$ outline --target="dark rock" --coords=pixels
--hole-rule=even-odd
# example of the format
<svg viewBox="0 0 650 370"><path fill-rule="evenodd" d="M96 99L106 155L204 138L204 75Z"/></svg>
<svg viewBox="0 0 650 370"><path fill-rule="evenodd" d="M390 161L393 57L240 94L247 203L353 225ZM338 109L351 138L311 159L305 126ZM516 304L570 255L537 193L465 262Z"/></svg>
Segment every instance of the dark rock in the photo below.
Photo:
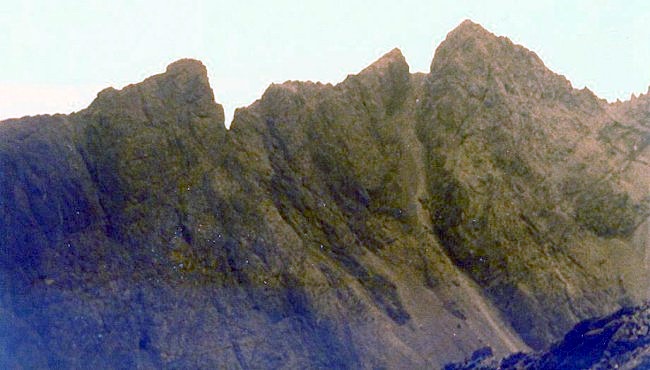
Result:
<svg viewBox="0 0 650 370"><path fill-rule="evenodd" d="M646 305L638 307L622 309L606 317L586 320L578 324L560 341L554 344L548 351L528 354L520 353L509 356L499 362L494 359L491 353L483 352L474 355L463 363L445 365L449 369L609 369L613 368L628 369L645 369L650 361L650 334L647 330L650 326L650 306Z"/></svg>

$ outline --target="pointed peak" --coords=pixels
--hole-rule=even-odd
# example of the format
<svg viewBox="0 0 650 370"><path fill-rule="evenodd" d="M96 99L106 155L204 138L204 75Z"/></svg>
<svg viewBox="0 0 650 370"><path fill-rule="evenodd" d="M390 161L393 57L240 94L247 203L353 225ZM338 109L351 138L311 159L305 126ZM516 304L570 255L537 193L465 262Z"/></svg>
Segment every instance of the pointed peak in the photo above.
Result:
<svg viewBox="0 0 650 370"><path fill-rule="evenodd" d="M455 29L450 32L453 33L477 33L481 34L485 33L490 34L490 32L483 28L480 24L476 23L469 19L466 19L460 23Z"/></svg>
<svg viewBox="0 0 650 370"><path fill-rule="evenodd" d="M398 47L396 47L391 50L383 55L379 60L387 59L390 60L403 60L405 59L401 51Z"/></svg>
<svg viewBox="0 0 650 370"><path fill-rule="evenodd" d="M446 64L451 61L462 62L466 62L470 60L477 62L491 60L498 62L498 58L529 60L538 67L543 67L543 63L534 53L522 46L514 44L511 40L506 37L496 35L470 20L465 20L448 34L445 40L438 46L431 66L432 70L438 65L439 66Z"/></svg>
<svg viewBox="0 0 650 370"><path fill-rule="evenodd" d="M404 56L399 48L395 48L390 51L386 53L373 63L369 66L362 70L360 74L363 74L376 72L380 72L388 68L393 65L405 66L408 71L408 65Z"/></svg>
<svg viewBox="0 0 650 370"><path fill-rule="evenodd" d="M447 34L447 38L440 44L440 48L446 45L451 45L454 49L464 45L468 42L474 42L480 44L489 43L501 39L505 39L494 34L484 28L480 24L475 23L468 19L466 19L457 26L452 31Z"/></svg>

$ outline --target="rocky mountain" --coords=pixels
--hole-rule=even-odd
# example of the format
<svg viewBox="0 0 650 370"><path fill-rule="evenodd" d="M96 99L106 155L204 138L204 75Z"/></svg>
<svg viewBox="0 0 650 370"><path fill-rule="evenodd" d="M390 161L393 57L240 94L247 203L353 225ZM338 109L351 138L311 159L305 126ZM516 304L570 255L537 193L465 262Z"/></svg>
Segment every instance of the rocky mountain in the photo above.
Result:
<svg viewBox="0 0 650 370"><path fill-rule="evenodd" d="M0 368L137 367L150 368L430 368L461 360L487 345L498 358L512 352L546 349L580 321L649 299L650 247L650 98L645 96L612 105L548 70L534 53L467 20L451 32L437 50L429 74L413 73L397 48L364 70L336 85L293 81L273 85L251 106L237 110L229 130L225 129L223 108L215 102L204 65L195 60L179 60L163 73L121 90L105 89L87 109L70 115L26 117L0 123Z"/></svg>

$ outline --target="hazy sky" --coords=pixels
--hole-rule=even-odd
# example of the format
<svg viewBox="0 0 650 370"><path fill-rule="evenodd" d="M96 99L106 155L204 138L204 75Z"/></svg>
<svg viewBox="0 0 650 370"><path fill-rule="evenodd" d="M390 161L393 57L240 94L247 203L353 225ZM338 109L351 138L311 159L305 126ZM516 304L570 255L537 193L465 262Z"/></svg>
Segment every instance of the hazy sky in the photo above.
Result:
<svg viewBox="0 0 650 370"><path fill-rule="evenodd" d="M66 113L82 109L90 103L98 91L109 86L120 88L162 71L174 60L185 57L200 59L207 67L217 101L225 106L228 125L235 108L248 105L258 98L270 83L294 79L339 83L348 74L357 72L394 47L401 48L413 72L428 70L435 49L449 31L466 18L472 19L498 35L504 35L536 52L552 70L564 75L578 88L587 87L607 100L628 99L631 93L646 92L650 83L650 1L583 1L407 1L403 0L375 1L212 1L60 0L56 1L0 0L0 119L40 113Z"/></svg>

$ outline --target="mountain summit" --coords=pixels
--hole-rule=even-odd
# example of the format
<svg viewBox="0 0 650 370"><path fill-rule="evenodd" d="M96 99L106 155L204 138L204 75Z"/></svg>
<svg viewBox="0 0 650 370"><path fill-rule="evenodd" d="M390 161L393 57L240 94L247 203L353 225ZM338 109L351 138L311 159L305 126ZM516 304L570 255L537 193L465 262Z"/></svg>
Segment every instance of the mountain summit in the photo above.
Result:
<svg viewBox="0 0 650 370"><path fill-rule="evenodd" d="M459 361L487 345L498 358L514 352L546 349L580 321L649 300L650 114L647 96L611 106L587 90L574 90L566 79L548 70L535 54L466 20L438 47L429 74L411 74L402 53L395 48L366 69L336 85L294 81L271 85L258 101L237 111L230 130L225 130L223 108L215 102L204 65L191 59L174 62L165 72L120 90L105 89L87 109L70 115L28 117L0 122L0 357L0 367L55 368L118 367L171 368L432 368Z"/></svg>

